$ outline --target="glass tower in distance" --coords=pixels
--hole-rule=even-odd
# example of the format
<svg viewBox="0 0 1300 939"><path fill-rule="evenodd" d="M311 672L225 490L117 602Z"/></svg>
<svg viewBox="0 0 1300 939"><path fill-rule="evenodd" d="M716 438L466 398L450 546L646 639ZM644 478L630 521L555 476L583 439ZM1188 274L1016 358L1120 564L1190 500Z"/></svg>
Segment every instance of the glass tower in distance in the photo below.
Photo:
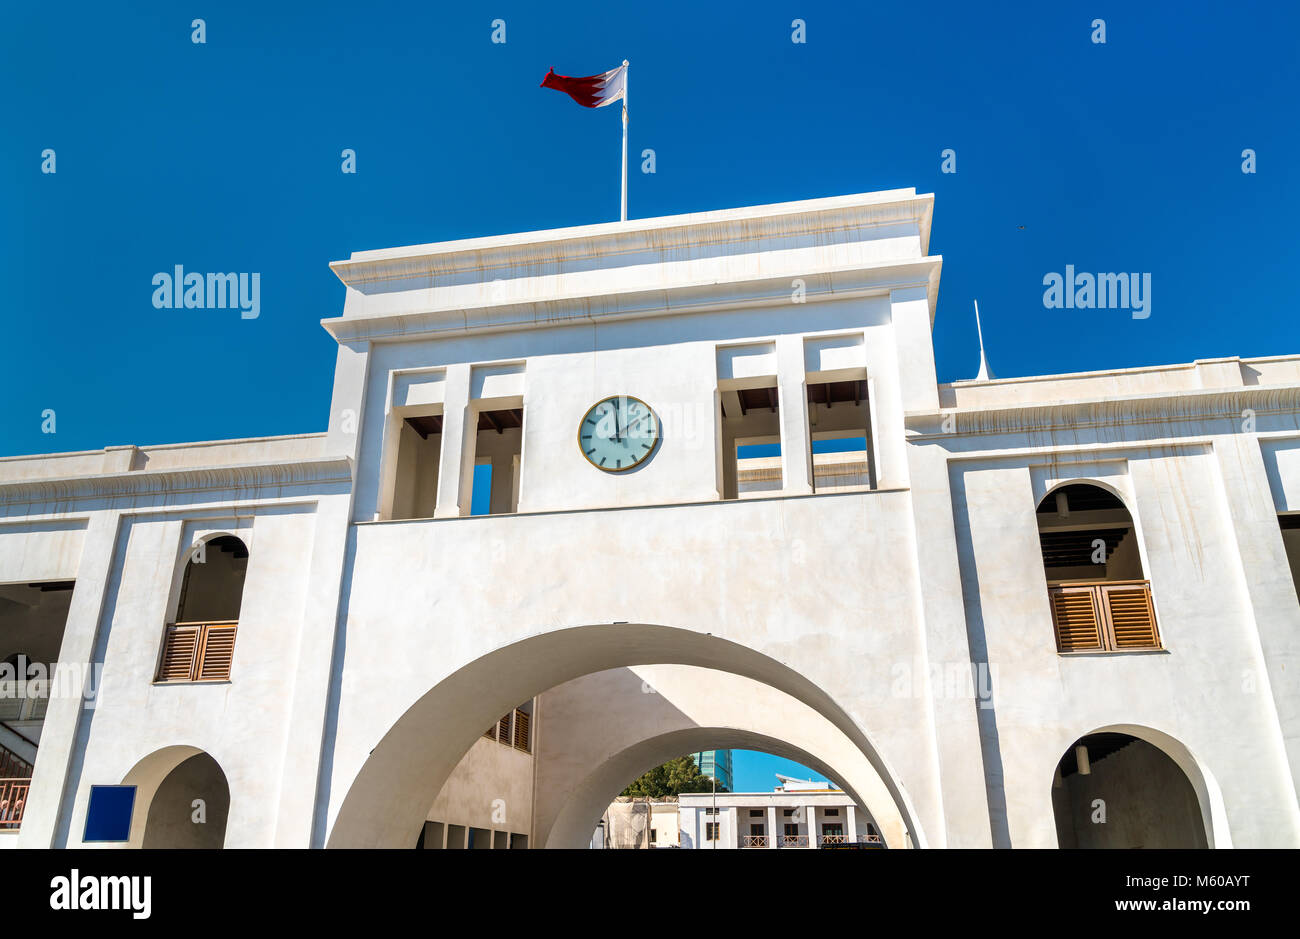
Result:
<svg viewBox="0 0 1300 939"><path fill-rule="evenodd" d="M720 789L724 788L728 791L734 791L732 772L732 751L728 749L711 750L694 753L692 757L703 775L710 776L716 780Z"/></svg>

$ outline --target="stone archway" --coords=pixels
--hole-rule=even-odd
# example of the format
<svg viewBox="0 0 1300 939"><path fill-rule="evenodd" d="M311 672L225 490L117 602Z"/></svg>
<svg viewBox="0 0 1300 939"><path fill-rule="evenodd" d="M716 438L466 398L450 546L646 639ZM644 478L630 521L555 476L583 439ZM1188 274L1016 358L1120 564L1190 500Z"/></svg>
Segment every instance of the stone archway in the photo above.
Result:
<svg viewBox="0 0 1300 939"><path fill-rule="evenodd" d="M135 848L188 848L211 849L224 847L231 794L225 774L215 759L199 748L187 745L164 747L142 759L123 779L123 785L135 785L137 789L128 846Z"/></svg>
<svg viewBox="0 0 1300 939"><path fill-rule="evenodd" d="M865 731L825 691L791 668L748 647L704 633L667 626L616 623L547 630L497 649L457 669L422 696L385 732L351 778L347 791L330 800L332 820L318 820L318 839L331 847L408 847L428 809L460 759L492 723L517 704L571 679L601 671L638 665L679 664L731 673L767 685L809 707L842 733L878 775L917 847L926 844L912 806Z"/></svg>
<svg viewBox="0 0 1300 939"><path fill-rule="evenodd" d="M1077 739L1066 748L1052 775L1052 805L1059 846L1070 848L1181 848L1232 847L1222 797L1212 777L1184 744L1167 734L1140 725L1125 724L1102 727Z"/></svg>
<svg viewBox="0 0 1300 939"><path fill-rule="evenodd" d="M534 838L539 847L584 847L590 838L590 825L631 779L671 758L704 749L719 748L759 750L799 762L836 783L879 828L890 848L907 846L907 828L884 782L859 749L821 714L771 686L729 673L683 665L654 665L610 670L583 676L548 691L539 699L543 714L553 722L545 736L548 745L537 756Z"/></svg>

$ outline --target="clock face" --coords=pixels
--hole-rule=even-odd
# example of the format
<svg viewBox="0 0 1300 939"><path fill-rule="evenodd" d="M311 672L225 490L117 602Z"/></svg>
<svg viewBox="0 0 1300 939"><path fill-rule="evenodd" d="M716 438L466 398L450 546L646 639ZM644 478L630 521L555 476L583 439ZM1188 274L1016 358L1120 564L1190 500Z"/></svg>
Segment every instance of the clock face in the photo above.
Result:
<svg viewBox="0 0 1300 939"><path fill-rule="evenodd" d="M579 447L587 460L599 469L609 472L623 472L638 466L652 455L661 437L661 429L658 417L651 408L639 399L625 395L607 398L592 406L581 421L578 432Z"/></svg>

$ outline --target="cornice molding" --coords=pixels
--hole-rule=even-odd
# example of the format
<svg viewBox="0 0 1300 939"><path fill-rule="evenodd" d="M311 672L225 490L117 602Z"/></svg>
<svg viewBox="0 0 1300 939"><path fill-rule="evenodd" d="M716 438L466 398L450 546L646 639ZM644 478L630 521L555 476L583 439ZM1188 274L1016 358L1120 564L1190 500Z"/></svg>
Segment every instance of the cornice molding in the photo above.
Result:
<svg viewBox="0 0 1300 939"><path fill-rule="evenodd" d="M1113 398L984 408L972 407L906 412L905 423L910 442L995 435L1074 431L1090 428L1226 420L1240 423L1243 411L1249 409L1257 415L1300 414L1300 384L1269 386L1247 386L1171 392ZM942 431L944 421L955 416L954 429L950 432Z"/></svg>
<svg viewBox="0 0 1300 939"><path fill-rule="evenodd" d="M583 322L607 321L791 304L792 276L804 281L803 302L847 299L884 295L900 288L921 287L927 290L933 322L942 256L928 256L923 258L825 269L770 277L688 282L642 291L567 295L514 304L486 304L468 308L414 309L376 315L328 318L320 323L338 342L373 341L435 337L441 335L552 327Z"/></svg>
<svg viewBox="0 0 1300 939"><path fill-rule="evenodd" d="M823 237L831 233L909 222L918 225L923 251L928 251L934 196L909 189L629 221L353 253L352 258L331 262L331 270L349 287L360 287L396 280L450 277L470 272L490 281L492 272L540 264L570 264L643 252L668 253L686 248L762 242L777 237Z"/></svg>
<svg viewBox="0 0 1300 939"><path fill-rule="evenodd" d="M351 484L353 479L352 464L348 458L319 457L287 462L271 462L157 470L140 470L115 473L18 480L9 482L0 481L0 506L74 502L90 499L114 499L126 497L159 496L198 492L259 490L269 488L320 486L345 482Z"/></svg>

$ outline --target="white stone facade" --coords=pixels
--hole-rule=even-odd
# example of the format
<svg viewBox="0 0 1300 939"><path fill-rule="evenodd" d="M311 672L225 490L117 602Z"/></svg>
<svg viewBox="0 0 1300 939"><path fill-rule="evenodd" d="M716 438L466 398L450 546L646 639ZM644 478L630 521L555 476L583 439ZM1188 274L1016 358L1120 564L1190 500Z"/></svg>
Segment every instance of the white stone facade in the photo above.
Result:
<svg viewBox="0 0 1300 939"><path fill-rule="evenodd" d="M76 694L53 696L44 716L21 826L0 833L0 845L79 846L91 785L138 785L129 844L144 843L152 800L183 760L206 753L218 764L230 791L225 846L412 846L456 767L501 715L535 697L530 785L484 783L474 814L502 798L509 820L491 830L526 835L529 847L584 846L603 810L630 779L667 758L706 748L762 749L795 759L836 781L891 847L1056 846L1053 779L1064 756L1086 734L1127 734L1153 745L1176 763L1194 790L1208 846L1299 846L1300 614L1281 517L1300 510L1300 357L1291 356L939 385L930 341L942 259L928 254L933 197L897 191L353 254L331 266L347 288L342 316L323 321L339 347L326 433L0 459L0 581L21 604L27 584L71 583L57 662L96 674L93 707ZM1066 484L1091 483L1122 501L1161 637L1154 651L1058 652L1035 509ZM226 535L240 539L249 553L228 680L158 682L164 632L175 620L192 547ZM629 473L602 473L578 447L584 414L609 395L633 395L656 410L663 431L653 456ZM475 467L492 464L492 515L470 516ZM816 441L862 438L863 449L829 457ZM814 400L831 383L851 390L828 409ZM779 443L775 475L768 458L735 449Z"/></svg>

